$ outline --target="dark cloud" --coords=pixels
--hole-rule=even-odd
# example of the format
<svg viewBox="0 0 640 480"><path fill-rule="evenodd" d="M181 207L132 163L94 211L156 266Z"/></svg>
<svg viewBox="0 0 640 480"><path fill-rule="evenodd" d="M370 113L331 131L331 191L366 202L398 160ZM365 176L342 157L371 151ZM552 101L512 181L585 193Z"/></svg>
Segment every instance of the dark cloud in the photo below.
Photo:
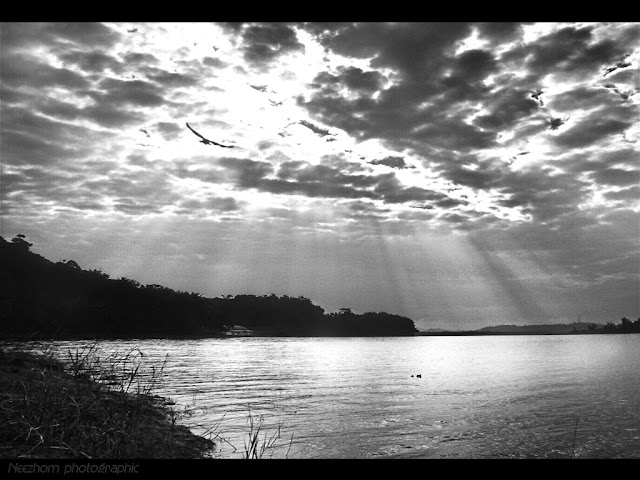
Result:
<svg viewBox="0 0 640 480"><path fill-rule="evenodd" d="M630 45L634 43L633 37L637 27L623 28L616 32L616 38L601 38L593 32L598 27L594 25L585 26L571 25L552 32L528 44L522 44L503 56L504 61L515 61L524 65L534 78L541 78L549 74L559 75L565 78L581 79L585 74L600 72L607 66L613 64L627 53Z"/></svg>
<svg viewBox="0 0 640 480"><path fill-rule="evenodd" d="M496 137L495 133L475 127L464 122L460 119L450 118L443 118L441 119L435 119L419 126L411 133L411 138L428 144L432 146L445 149L465 151L489 148L495 144Z"/></svg>
<svg viewBox="0 0 640 480"><path fill-rule="evenodd" d="M593 179L601 172L610 169L617 171L628 171L630 174L638 168L638 159L640 154L637 150L630 148L622 148L604 152L583 152L562 157L553 162L556 167L577 176L587 172Z"/></svg>
<svg viewBox="0 0 640 480"><path fill-rule="evenodd" d="M319 72L311 86L315 91L308 97L297 102L323 123L340 128L362 140L373 138L384 139L391 147L422 149L424 144L447 149L464 150L488 148L494 144L497 135L486 128L497 130L500 126L510 125L535 112L540 105L530 97L530 89L504 87L502 92L493 92L483 83L487 77L498 72L500 65L492 51L477 49L467 50L455 56L455 47L472 32L470 25L450 23L445 24L411 23L389 24L376 23L372 24L341 25L337 33L320 38L325 46L337 53L358 57L371 57L370 64L373 68L389 68L394 70L393 85L381 90L385 77L375 70L344 69L335 73ZM368 85L369 90L377 89L379 96L375 99L365 95L344 97L340 90L350 79L352 87ZM467 123L467 117L474 113L477 102L489 100L495 103L487 114L475 125Z"/></svg>
<svg viewBox="0 0 640 480"><path fill-rule="evenodd" d="M609 89L619 96L622 100L626 102L631 96L636 94L640 90L637 86L635 89L628 89L624 91L617 87L616 85L608 83L602 86Z"/></svg>
<svg viewBox="0 0 640 480"><path fill-rule="evenodd" d="M638 87L637 87L640 83L640 72L638 68L626 68L622 69L619 69L607 75L606 81L612 84L626 84L635 86L634 92L638 92Z"/></svg>
<svg viewBox="0 0 640 480"><path fill-rule="evenodd" d="M359 91L365 93L369 93L377 91L382 87L386 77L377 71L365 71L356 67L338 67L338 74L334 76L327 73L323 76L318 77L318 81L323 81L330 84L335 83L346 87L354 91Z"/></svg>
<svg viewBox="0 0 640 480"><path fill-rule="evenodd" d="M218 159L214 164L219 168L209 169L190 169L178 167L172 173L181 178L196 178L202 181L214 183L228 182L240 189L254 189L275 194L300 195L311 197L380 200L385 203L430 202L441 208L449 208L466 204L466 201L453 199L439 192L418 187L403 185L392 173L377 175L358 173L349 173L349 169L356 170L360 168L338 158L332 157L317 165L302 161L289 161L281 163L276 170L270 163L246 159L228 158Z"/></svg>
<svg viewBox="0 0 640 480"><path fill-rule="evenodd" d="M640 182L640 170L636 169L630 170L625 170L618 168L608 168L606 169L600 170L593 173L593 177L598 183L608 185L623 187L634 185L638 185Z"/></svg>
<svg viewBox="0 0 640 480"><path fill-rule="evenodd" d="M164 88L188 87L196 85L201 81L198 77L181 73L171 72L159 69L151 69L149 68L145 70L148 79Z"/></svg>
<svg viewBox="0 0 640 480"><path fill-rule="evenodd" d="M462 224L466 223L469 219L469 217L465 215L457 213L445 213L437 217L449 223L458 224Z"/></svg>
<svg viewBox="0 0 640 480"><path fill-rule="evenodd" d="M498 71L498 64L494 56L490 51L477 49L467 50L454 57L451 65L452 71L448 78L454 78L457 82L474 83L484 79L489 75Z"/></svg>
<svg viewBox="0 0 640 480"><path fill-rule="evenodd" d="M584 201L591 195L588 182L578 179L573 173L556 173L550 168L545 167L537 169L505 173L496 189L508 198L504 200L498 200L497 204L510 208L516 207L526 214L530 214L534 221L544 223L553 222L565 215L578 212L578 205Z"/></svg>
<svg viewBox="0 0 640 480"><path fill-rule="evenodd" d="M442 201L449 198L448 196L439 192L414 186L407 187L403 186L394 174L390 173L377 176L377 184L374 190L378 197L386 203L405 203L428 202L435 202Z"/></svg>
<svg viewBox="0 0 640 480"><path fill-rule="evenodd" d="M61 51L74 47L78 48L82 46L92 49L99 47L106 48L116 43L122 35L104 24L91 22L64 22L44 23L22 22L3 22L0 27L0 32L3 49L25 49L40 45L45 45Z"/></svg>
<svg viewBox="0 0 640 480"><path fill-rule="evenodd" d="M287 162L280 165L278 177L284 179L291 179L303 183L324 183L331 184L348 185L356 187L370 187L376 185L377 181L376 177L364 174L357 175L345 173L338 168L326 164L314 165L303 162Z"/></svg>
<svg viewBox="0 0 640 480"><path fill-rule="evenodd" d="M321 136L325 136L330 135L330 134L329 130L325 129L322 128L308 121L304 120L299 120L301 121L295 122L306 127L315 133Z"/></svg>
<svg viewBox="0 0 640 480"><path fill-rule="evenodd" d="M141 106L158 106L165 103L163 96L163 90L153 83L141 80L124 80L113 78L107 78L99 82L98 89L89 92L89 96L99 103L106 105Z"/></svg>
<svg viewBox="0 0 640 480"><path fill-rule="evenodd" d="M101 51L84 51L76 50L61 55L60 58L63 62L74 65L84 71L92 73L100 73L108 71L119 73L123 71L123 64L117 59Z"/></svg>
<svg viewBox="0 0 640 480"><path fill-rule="evenodd" d="M242 40L242 49L244 52L244 57L247 62L257 67L266 67L272 62L282 55L297 51L304 51L304 45L298 41L296 31L289 26L283 23L265 23L261 24L256 24L237 26L233 26L233 29L241 32Z"/></svg>
<svg viewBox="0 0 640 480"><path fill-rule="evenodd" d="M132 198L118 198L113 204L112 208L118 212L134 216L161 212L161 206L148 203L144 203Z"/></svg>
<svg viewBox="0 0 640 480"><path fill-rule="evenodd" d="M527 22L522 23L506 22L480 22L475 25L478 31L480 38L490 41L492 43L512 42L521 39L523 31L522 28Z"/></svg>
<svg viewBox="0 0 640 480"><path fill-rule="evenodd" d="M3 201L18 202L25 201L25 194L32 200L36 199L45 202L67 196L73 179L70 175L59 172L40 166L29 166L8 174L3 174L2 178L3 182ZM5 195L9 193L13 194L10 197Z"/></svg>
<svg viewBox="0 0 640 480"><path fill-rule="evenodd" d="M561 118L551 118L549 121L549 129L552 130L556 130L565 123Z"/></svg>
<svg viewBox="0 0 640 480"><path fill-rule="evenodd" d="M33 57L20 54L2 55L2 68L0 71L0 77L3 83L9 86L18 87L46 88L60 87L72 90L82 90L87 88L91 85L88 80L78 73L67 68L62 68L54 67L40 61Z"/></svg>
<svg viewBox="0 0 640 480"><path fill-rule="evenodd" d="M384 165L392 168L401 169L410 169L415 167L406 163L403 157L392 156L388 156L381 159L374 160L367 163L375 165Z"/></svg>
<svg viewBox="0 0 640 480"><path fill-rule="evenodd" d="M339 54L361 58L372 58L371 64L373 68L384 67L396 69L405 77L430 77L430 72L440 69L445 58L441 53L451 51L459 41L467 37L472 32L470 24L452 22L434 23L411 23L407 22L395 23L372 23L341 25L336 34L320 39L326 47Z"/></svg>
<svg viewBox="0 0 640 480"><path fill-rule="evenodd" d="M120 33L101 23L89 22L57 22L48 24L43 27L43 33L50 35L53 40L68 42L74 45L82 44L92 47L100 46L104 47L111 46L121 38Z"/></svg>
<svg viewBox="0 0 640 480"><path fill-rule="evenodd" d="M589 44L593 38L592 32L594 27L590 26L585 27L569 26L553 32L537 39L535 43L523 46L521 51L516 50L516 53L521 55L521 58L526 58L527 64L530 70L535 72L539 75L556 72L560 70L563 66L570 64L571 60L588 48Z"/></svg>
<svg viewBox="0 0 640 480"><path fill-rule="evenodd" d="M433 209L436 208L432 205L426 204L421 205L419 204L415 204L411 205L408 205L412 208L427 210Z"/></svg>
<svg viewBox="0 0 640 480"><path fill-rule="evenodd" d="M254 89L263 93L266 93L268 88L267 85L252 85L250 84L249 86Z"/></svg>
<svg viewBox="0 0 640 480"><path fill-rule="evenodd" d="M623 61L619 61L615 66L607 68L603 74L603 78L604 77L613 72L619 69L623 69L628 67L632 65L630 62Z"/></svg>
<svg viewBox="0 0 640 480"><path fill-rule="evenodd" d="M121 128L129 124L135 124L143 122L146 118L142 113L137 112L127 109L125 105L114 105L103 99L99 103L89 107L85 107L82 111L84 118L88 119L104 127L111 128Z"/></svg>
<svg viewBox="0 0 640 480"><path fill-rule="evenodd" d="M582 148L592 145L600 144L606 138L617 134L621 134L635 124L636 120L629 118L628 113L618 108L614 115L606 109L603 109L593 112L578 122L571 125L560 134L551 138L555 145L566 148Z"/></svg>
<svg viewBox="0 0 640 480"><path fill-rule="evenodd" d="M509 129L520 120L537 112L540 107L539 103L530 97L530 92L518 89L506 88L495 92L495 101L485 103L485 108L489 110L489 114L479 116L475 121L480 127L493 130Z"/></svg>
<svg viewBox="0 0 640 480"><path fill-rule="evenodd" d="M596 154L598 158L602 160L607 166L624 166L632 168L638 167L638 162L640 157L640 153L637 149L629 148L620 148L615 150L606 152L600 152Z"/></svg>
<svg viewBox="0 0 640 480"><path fill-rule="evenodd" d="M239 202L234 197L210 197L205 200L195 200L197 199L184 200L178 203L178 207L182 209L183 213L192 212L196 212L199 210L210 210L224 212L230 212L239 210L241 207Z"/></svg>
<svg viewBox="0 0 640 480"><path fill-rule="evenodd" d="M556 111L564 112L578 110L588 109L603 105L609 104L611 100L611 94L602 88L584 85L580 85L566 91L556 94L548 101L547 106Z"/></svg>
<svg viewBox="0 0 640 480"><path fill-rule="evenodd" d="M103 204L107 203L106 200L112 202L115 210L132 215L150 213L159 213L163 207L174 205L181 199L179 194L174 191L169 174L161 171L145 169L147 170L125 171L121 170L111 171L108 177L101 179L84 179L78 183L76 188L72 195L82 195L86 199L92 199Z"/></svg>
<svg viewBox="0 0 640 480"><path fill-rule="evenodd" d="M239 187L244 188L257 188L261 186L264 178L274 172L274 168L269 162L256 161L247 159L227 158L222 158L217 161L218 164L226 169L230 173L234 183Z"/></svg>
<svg viewBox="0 0 640 480"><path fill-rule="evenodd" d="M93 136L97 138L103 136L87 128L66 122L52 119L34 112L27 108L3 106L0 124L2 131L2 160L5 165L20 165L31 164L36 165L53 164L61 164L86 156L92 149L91 145L86 143L87 138Z"/></svg>
<svg viewBox="0 0 640 480"><path fill-rule="evenodd" d="M159 61L156 56L148 53L132 52L127 53L122 57L125 63L133 66L138 65L150 65L158 63Z"/></svg>
<svg viewBox="0 0 640 480"><path fill-rule="evenodd" d="M487 148L493 145L496 137L495 133L483 130L465 122L461 116L449 113L453 107L449 104L423 110L416 108L424 99L424 87L412 85L392 87L382 92L378 100L363 98L355 100L320 94L314 95L307 101L301 99L300 104L325 123L337 127L362 140L374 138L383 139L395 148L405 148L426 143L436 147L460 150Z"/></svg>

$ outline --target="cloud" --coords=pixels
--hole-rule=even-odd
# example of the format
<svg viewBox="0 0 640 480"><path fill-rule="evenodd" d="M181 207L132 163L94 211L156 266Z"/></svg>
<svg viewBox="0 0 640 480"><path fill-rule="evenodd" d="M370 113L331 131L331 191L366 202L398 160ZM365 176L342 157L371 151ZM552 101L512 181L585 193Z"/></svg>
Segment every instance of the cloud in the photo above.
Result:
<svg viewBox="0 0 640 480"><path fill-rule="evenodd" d="M37 23L27 22L3 22L0 29L2 38L3 49L14 50L24 50L40 45L45 45L57 51L61 52L70 47L76 47L85 46L92 49L99 47L105 48L113 45L120 39L121 34L102 23L86 22L70 22Z"/></svg>
<svg viewBox="0 0 640 480"><path fill-rule="evenodd" d="M530 214L535 222L546 223L553 222L564 215L577 212L579 204L585 201L590 194L587 182L580 180L570 173L555 173L552 169L544 167L520 172L509 172L504 175L500 184L497 189L501 194L506 195L507 199L497 201L497 203L506 207L520 207L524 213Z"/></svg>
<svg viewBox="0 0 640 480"><path fill-rule="evenodd" d="M323 137L329 135L331 135L330 134L329 130L325 129L322 128L308 121L304 120L299 120L301 121L295 122L302 125L306 127L315 133Z"/></svg>
<svg viewBox="0 0 640 480"><path fill-rule="evenodd" d="M555 145L566 148L581 148L602 143L608 137L619 134L621 134L634 125L636 121L633 114L637 115L637 108L630 108L618 107L613 109L609 108L602 108L594 111L576 123L572 123L569 127L565 129L558 135L551 138Z"/></svg>
<svg viewBox="0 0 640 480"><path fill-rule="evenodd" d="M336 92L340 88L347 88L354 92L365 94L371 94L381 89L386 81L386 77L379 72L374 70L364 71L360 68L356 67L338 67L336 73L332 74L328 72L320 72L313 80L312 85L316 88L320 88L327 92Z"/></svg>
<svg viewBox="0 0 640 480"><path fill-rule="evenodd" d="M54 119L35 113L24 107L3 106L0 122L3 134L3 145L2 152L4 165L62 165L70 161L84 157L91 151L91 145L85 143L86 139L95 133L85 127ZM99 133L94 137L100 137Z"/></svg>
<svg viewBox="0 0 640 480"><path fill-rule="evenodd" d="M104 105L145 106L157 106L161 105L165 102L162 89L153 83L141 80L122 80L114 78L106 78L97 85L97 89L87 94L98 103Z"/></svg>
<svg viewBox="0 0 640 480"><path fill-rule="evenodd" d="M634 185L638 185L640 181L640 169L629 170L625 170L617 168L609 168L595 172L593 176L596 181L602 184L623 187Z"/></svg>
<svg viewBox="0 0 640 480"><path fill-rule="evenodd" d="M123 63L116 58L99 50L89 51L74 50L68 53L61 54L60 58L63 62L71 64L80 69L86 72L93 73L101 73L109 71L117 74L123 72Z"/></svg>
<svg viewBox="0 0 640 480"><path fill-rule="evenodd" d="M241 48L245 60L254 67L261 68L266 68L281 56L293 52L304 51L304 45L298 41L296 31L289 26L283 23L255 23L246 25L230 24L226 24L227 28L240 34L241 40Z"/></svg>
<svg viewBox="0 0 640 480"><path fill-rule="evenodd" d="M190 87L199 84L201 79L193 75L173 72L169 72L165 70L154 68L146 68L144 71L148 79L157 84L162 88Z"/></svg>
<svg viewBox="0 0 640 480"><path fill-rule="evenodd" d="M202 210L206 212L210 211L225 212L231 212L241 210L241 205L236 198L230 197L223 197L211 196L204 200L194 199L183 200L178 203L179 213L197 213Z"/></svg>
<svg viewBox="0 0 640 480"><path fill-rule="evenodd" d="M36 58L29 55L14 53L7 53L2 55L2 70L0 73L4 84L12 88L21 89L25 87L39 88L48 87L61 87L70 90L78 90L82 91L90 86L90 82L80 74L70 69L61 67L55 67L40 61Z"/></svg>
<svg viewBox="0 0 640 480"><path fill-rule="evenodd" d="M135 171L128 171L120 169L111 172L107 178L94 179L87 175L82 181L77 183L76 192L86 197L98 200L103 204L112 203L115 210L131 215L161 212L163 208L176 204L180 199L179 193L173 188L170 175L165 172L150 169Z"/></svg>
<svg viewBox="0 0 640 480"><path fill-rule="evenodd" d="M221 60L222 59L207 56L202 59L202 63L206 66L211 67L218 69L220 69L224 68L228 66L228 63Z"/></svg>
<svg viewBox="0 0 640 480"><path fill-rule="evenodd" d="M367 163L375 165L383 165L387 166L391 168L402 169L410 169L415 167L406 163L403 157L392 156L388 156L381 159L373 160Z"/></svg>
<svg viewBox="0 0 640 480"><path fill-rule="evenodd" d="M180 135L183 130L182 126L172 122L158 122L153 125L156 130L161 134L164 139L168 141L172 140L176 138Z"/></svg>
<svg viewBox="0 0 640 480"><path fill-rule="evenodd" d="M476 25L480 38L481 38L495 44L513 42L521 39L523 32L523 26L527 24L527 22L480 22Z"/></svg>
<svg viewBox="0 0 640 480"><path fill-rule="evenodd" d="M496 131L511 128L519 121L537 112L540 107L539 103L530 97L530 91L519 89L505 88L495 92L495 102L486 101L484 107L489 113L478 117L475 122L482 128Z"/></svg>
<svg viewBox="0 0 640 480"><path fill-rule="evenodd" d="M604 193L604 197L609 200L619 201L640 202L640 185L634 185L632 187L620 190L608 192Z"/></svg>

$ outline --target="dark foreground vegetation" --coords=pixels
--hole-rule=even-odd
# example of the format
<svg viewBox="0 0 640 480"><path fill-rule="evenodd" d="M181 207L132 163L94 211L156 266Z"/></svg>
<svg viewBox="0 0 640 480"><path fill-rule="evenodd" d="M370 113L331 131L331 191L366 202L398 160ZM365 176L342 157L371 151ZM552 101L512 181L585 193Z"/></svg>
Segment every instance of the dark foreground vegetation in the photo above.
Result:
<svg viewBox="0 0 640 480"><path fill-rule="evenodd" d="M129 353L117 358L99 359L93 350L72 353L64 364L45 352L33 353L4 347L0 354L0 458L65 459L193 458L205 458L215 445L213 440L193 434L187 427L177 424L179 416L172 403L152 393L153 384L157 377L155 373L143 381L138 366Z"/></svg>
<svg viewBox="0 0 640 480"><path fill-rule="evenodd" d="M356 314L345 308L336 313L325 314L324 310L305 297L239 295L214 298L207 298L198 293L178 291L159 285L142 285L135 280L123 277L114 279L101 270L83 270L74 260L62 260L54 263L30 251L31 245L23 235L18 235L9 242L0 236L0 319L2 326L0 338L125 338L201 336L220 336L228 326L242 325L260 334L276 335L321 336L414 335L417 331L411 318L380 312Z"/></svg>

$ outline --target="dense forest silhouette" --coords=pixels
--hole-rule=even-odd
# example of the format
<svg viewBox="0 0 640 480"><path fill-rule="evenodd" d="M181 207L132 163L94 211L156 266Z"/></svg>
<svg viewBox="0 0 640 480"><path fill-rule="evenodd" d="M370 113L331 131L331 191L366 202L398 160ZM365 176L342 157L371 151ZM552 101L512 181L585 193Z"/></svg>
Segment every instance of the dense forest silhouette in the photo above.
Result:
<svg viewBox="0 0 640 480"><path fill-rule="evenodd" d="M620 323L616 324L612 322L608 322L603 326L598 327L590 328L590 333L640 333L640 317L636 321L632 321L626 317L622 317Z"/></svg>
<svg viewBox="0 0 640 480"><path fill-rule="evenodd" d="M62 260L54 263L30 251L32 244L22 235L18 235L9 242L0 236L0 336L7 338L125 338L207 336L222 335L230 325L242 325L260 334L294 336L379 336L414 335L417 331L411 318L382 312L356 314L345 308L336 313L328 313L305 297L242 295L208 298L198 293L178 291L159 285L141 285L138 281L124 277L113 279L102 270L83 270L74 260Z"/></svg>

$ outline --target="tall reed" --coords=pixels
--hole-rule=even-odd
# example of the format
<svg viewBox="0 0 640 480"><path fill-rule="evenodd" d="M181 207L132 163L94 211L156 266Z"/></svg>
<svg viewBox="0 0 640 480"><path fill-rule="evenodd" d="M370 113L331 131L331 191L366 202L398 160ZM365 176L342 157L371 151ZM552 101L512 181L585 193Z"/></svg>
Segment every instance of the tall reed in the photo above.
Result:
<svg viewBox="0 0 640 480"><path fill-rule="evenodd" d="M211 439L196 435L178 422L188 413L176 409L173 402L152 393L160 381L164 365L143 369L143 354L138 349L102 356L96 343L87 347L69 350L65 354L49 349L37 354L16 349L0 349L0 456L7 458L56 457L85 458L197 458L207 455L216 445Z"/></svg>

